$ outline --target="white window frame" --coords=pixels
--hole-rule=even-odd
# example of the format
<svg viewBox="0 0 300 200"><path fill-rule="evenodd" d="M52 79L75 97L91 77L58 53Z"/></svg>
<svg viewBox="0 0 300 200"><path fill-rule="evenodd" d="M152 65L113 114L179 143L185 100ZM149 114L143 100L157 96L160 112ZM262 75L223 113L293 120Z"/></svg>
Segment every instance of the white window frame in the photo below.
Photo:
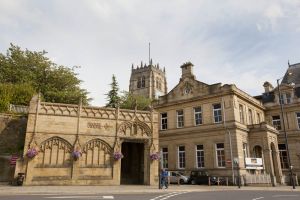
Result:
<svg viewBox="0 0 300 200"><path fill-rule="evenodd" d="M222 107L221 103L216 103L212 105L213 107L213 117L214 123L222 123L223 119L222 114ZM216 104L217 105L220 105L220 108L215 109ZM218 120L219 121L216 121L216 117Z"/></svg>
<svg viewBox="0 0 300 200"><path fill-rule="evenodd" d="M292 94L288 92L289 93L285 93L285 98L286 104L288 104L292 103ZM288 98L288 96L289 96L289 97Z"/></svg>
<svg viewBox="0 0 300 200"><path fill-rule="evenodd" d="M178 146L178 164L177 162L178 166L178 169L185 169L186 163L185 148L185 146L181 145L182 146ZM180 147L183 147L184 149L182 152L180 149Z"/></svg>
<svg viewBox="0 0 300 200"><path fill-rule="evenodd" d="M161 130L167 130L168 128L168 116L167 112L163 112L165 113L161 113L161 125ZM165 114L166 114L166 117L163 117L162 115ZM163 125L166 125L166 128L163 128Z"/></svg>
<svg viewBox="0 0 300 200"><path fill-rule="evenodd" d="M226 167L225 148L225 144L223 143L216 143L215 145L216 159L216 163L218 168L224 168ZM222 152L223 152L224 158L223 160L221 155L220 157L219 154L217 153ZM223 144L223 148L218 148L218 146L217 148L218 144ZM222 163L221 167L219 164L219 158L221 158L220 163Z"/></svg>
<svg viewBox="0 0 300 200"><path fill-rule="evenodd" d="M184 126L184 110L182 109L183 110L178 110L176 111L177 121L177 128L183 128ZM182 114L179 114L179 112L182 112Z"/></svg>
<svg viewBox="0 0 300 200"><path fill-rule="evenodd" d="M194 124L195 126L202 125L203 124L202 111L202 107L200 106L196 107L194 107ZM197 124L197 120L201 121L200 122L200 123ZM196 111L196 109L200 109L200 111Z"/></svg>
<svg viewBox="0 0 300 200"><path fill-rule="evenodd" d="M296 112L295 115L296 113L296 120L298 125L298 129L300 129L300 112Z"/></svg>
<svg viewBox="0 0 300 200"><path fill-rule="evenodd" d="M281 96L279 98L279 104L281 101L281 104L288 104L292 103L292 94L289 92L285 92L287 93L281 93Z"/></svg>
<svg viewBox="0 0 300 200"><path fill-rule="evenodd" d="M275 115L273 116L272 117L272 125L278 130L282 130L281 117L280 115ZM274 117L279 117L279 119L274 119Z"/></svg>
<svg viewBox="0 0 300 200"><path fill-rule="evenodd" d="M162 150L162 156L163 168L168 169L168 147L163 147ZM163 150L166 149L166 151Z"/></svg>
<svg viewBox="0 0 300 200"><path fill-rule="evenodd" d="M199 144L195 146L196 154L196 168L205 168L205 160L204 149L204 145L200 144ZM198 147L199 146L201 145L202 147L203 148L199 150ZM198 162L198 158L200 158L200 162ZM201 163L203 163L203 166L201 166Z"/></svg>

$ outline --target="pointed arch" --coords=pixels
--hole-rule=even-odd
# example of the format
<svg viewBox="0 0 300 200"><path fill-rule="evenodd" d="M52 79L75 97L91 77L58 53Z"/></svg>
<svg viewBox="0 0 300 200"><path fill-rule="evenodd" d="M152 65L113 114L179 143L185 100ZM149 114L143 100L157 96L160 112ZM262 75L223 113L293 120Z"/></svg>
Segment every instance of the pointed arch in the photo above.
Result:
<svg viewBox="0 0 300 200"><path fill-rule="evenodd" d="M137 136L146 137L150 137L152 136L152 132L150 128L146 123L142 122L137 119L134 121L128 121L121 124L118 129L118 133L119 135L128 136Z"/></svg>
<svg viewBox="0 0 300 200"><path fill-rule="evenodd" d="M51 166L52 167L65 166L69 166L71 162L71 158L72 146L68 141L60 137L55 136L46 140L41 143L39 149L40 155L38 161L38 165L41 167L47 167Z"/></svg>
<svg viewBox="0 0 300 200"><path fill-rule="evenodd" d="M82 157L83 157L81 164L84 166L92 166L107 167L111 167L112 165L112 148L108 143L103 140L97 138L89 141L84 145L82 154L83 153Z"/></svg>

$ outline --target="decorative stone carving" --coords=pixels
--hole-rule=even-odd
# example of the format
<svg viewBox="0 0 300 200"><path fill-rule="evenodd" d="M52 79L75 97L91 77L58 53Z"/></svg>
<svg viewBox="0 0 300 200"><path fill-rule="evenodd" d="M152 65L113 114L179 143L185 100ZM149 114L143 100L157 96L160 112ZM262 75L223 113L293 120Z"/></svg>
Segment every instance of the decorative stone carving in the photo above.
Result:
<svg viewBox="0 0 300 200"><path fill-rule="evenodd" d="M119 126L118 133L121 136L138 137L151 137L152 134L151 130L148 125L144 123L139 121L140 120L137 120L133 122L125 122Z"/></svg>
<svg viewBox="0 0 300 200"><path fill-rule="evenodd" d="M108 145L105 141L98 139L94 139L90 141L83 147L83 158L84 162L83 165L86 166L94 166L111 167L111 161L112 149L109 144Z"/></svg>
<svg viewBox="0 0 300 200"><path fill-rule="evenodd" d="M41 143L40 148L39 162L39 167L49 167L64 166L68 166L70 163L70 155L72 151L72 147L70 143L67 141L59 137L52 137Z"/></svg>

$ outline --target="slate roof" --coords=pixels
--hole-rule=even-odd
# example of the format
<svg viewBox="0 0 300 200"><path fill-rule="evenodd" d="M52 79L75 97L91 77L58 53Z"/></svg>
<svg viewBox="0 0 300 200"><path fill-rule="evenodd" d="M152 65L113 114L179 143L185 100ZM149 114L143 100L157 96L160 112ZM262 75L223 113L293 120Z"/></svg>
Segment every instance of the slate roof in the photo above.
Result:
<svg viewBox="0 0 300 200"><path fill-rule="evenodd" d="M290 65L285 74L284 78L282 80L281 84L287 84L294 83L295 85L300 84L300 63L298 63L296 64ZM289 73L293 73L291 74L289 76Z"/></svg>

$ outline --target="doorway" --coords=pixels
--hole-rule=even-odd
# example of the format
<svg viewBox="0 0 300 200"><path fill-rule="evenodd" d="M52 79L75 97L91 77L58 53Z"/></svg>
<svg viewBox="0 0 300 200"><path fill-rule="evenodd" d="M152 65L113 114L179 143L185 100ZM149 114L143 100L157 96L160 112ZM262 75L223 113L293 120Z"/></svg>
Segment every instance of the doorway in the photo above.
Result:
<svg viewBox="0 0 300 200"><path fill-rule="evenodd" d="M130 142L123 142L122 145L122 153L124 156L122 160L121 161L121 184L143 184L144 182L144 143Z"/></svg>

